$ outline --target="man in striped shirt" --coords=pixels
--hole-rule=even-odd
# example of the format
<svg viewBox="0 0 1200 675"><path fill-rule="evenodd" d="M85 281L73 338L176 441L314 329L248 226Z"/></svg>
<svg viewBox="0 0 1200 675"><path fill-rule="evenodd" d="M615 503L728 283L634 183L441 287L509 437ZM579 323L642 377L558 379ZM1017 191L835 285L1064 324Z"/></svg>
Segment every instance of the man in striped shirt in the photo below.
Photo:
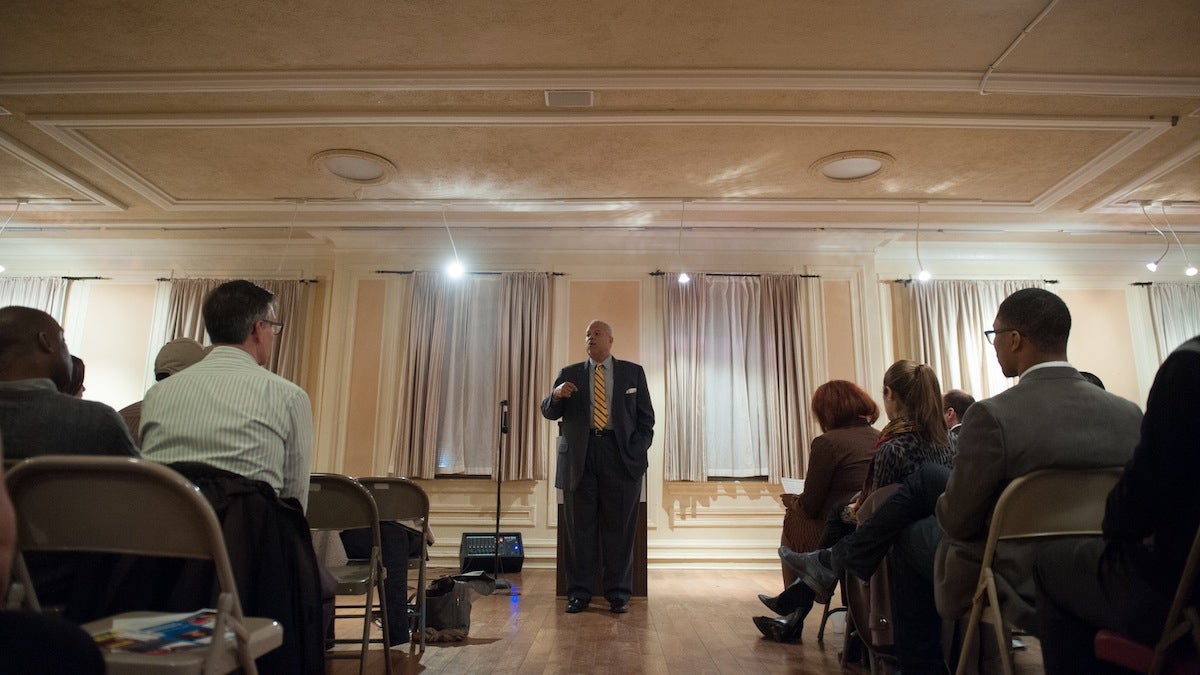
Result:
<svg viewBox="0 0 1200 675"><path fill-rule="evenodd" d="M224 283L211 292L203 304L203 319L214 348L202 361L171 377L160 381L147 392L143 407L141 428L143 457L160 462L199 462L249 478L266 482L283 498L295 498L306 507L313 444L312 415L308 396L302 388L266 369L277 337L283 327L275 312L272 293L248 281L239 280Z"/></svg>

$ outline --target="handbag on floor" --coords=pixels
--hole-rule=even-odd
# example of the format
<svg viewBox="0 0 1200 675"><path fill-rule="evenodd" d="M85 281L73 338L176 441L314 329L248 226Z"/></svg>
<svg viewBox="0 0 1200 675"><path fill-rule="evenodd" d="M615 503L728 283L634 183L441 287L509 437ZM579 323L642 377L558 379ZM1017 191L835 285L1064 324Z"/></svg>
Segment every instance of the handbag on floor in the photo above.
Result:
<svg viewBox="0 0 1200 675"><path fill-rule="evenodd" d="M477 571L469 573L444 576L432 581L425 592L427 642L461 640L469 634L472 593L489 596L495 589L495 580L482 572Z"/></svg>

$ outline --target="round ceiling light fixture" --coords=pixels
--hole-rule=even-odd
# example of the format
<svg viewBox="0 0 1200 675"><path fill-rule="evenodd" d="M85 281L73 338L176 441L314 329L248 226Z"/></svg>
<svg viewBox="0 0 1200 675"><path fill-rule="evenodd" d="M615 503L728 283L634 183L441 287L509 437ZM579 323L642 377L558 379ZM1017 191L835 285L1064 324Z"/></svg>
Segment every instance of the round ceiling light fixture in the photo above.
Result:
<svg viewBox="0 0 1200 675"><path fill-rule="evenodd" d="M855 182L879 177L886 173L895 162L893 157L883 152L864 150L856 150L832 154L817 160L809 168L809 173L836 182Z"/></svg>
<svg viewBox="0 0 1200 675"><path fill-rule="evenodd" d="M364 151L349 149L331 149L316 153L310 159L310 166L319 171L325 171L337 179L353 184L366 186L383 184L392 180L397 172L395 165L384 157Z"/></svg>

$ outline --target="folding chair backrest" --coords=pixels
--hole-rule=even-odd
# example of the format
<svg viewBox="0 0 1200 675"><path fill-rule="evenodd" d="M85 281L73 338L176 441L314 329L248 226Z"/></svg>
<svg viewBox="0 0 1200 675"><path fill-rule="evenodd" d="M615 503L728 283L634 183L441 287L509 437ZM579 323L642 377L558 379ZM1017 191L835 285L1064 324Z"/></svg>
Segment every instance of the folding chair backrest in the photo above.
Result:
<svg viewBox="0 0 1200 675"><path fill-rule="evenodd" d="M8 473L7 482L18 517L18 540L22 550L63 551L88 551L210 559L227 558L219 522L207 500L189 480L162 464L130 458L67 456L44 456L20 462Z"/></svg>
<svg viewBox="0 0 1200 675"><path fill-rule="evenodd" d="M381 520L420 520L423 525L427 525L429 510L429 498L420 486L406 478L400 477L365 477L357 480L373 497Z"/></svg>
<svg viewBox="0 0 1200 675"><path fill-rule="evenodd" d="M369 527L378 527L379 515L374 501L369 492L353 478L338 474L313 474L310 478L310 484L308 504L306 515L310 528L316 530L340 530Z"/></svg>
<svg viewBox="0 0 1200 675"><path fill-rule="evenodd" d="M1100 535L1107 495L1120 477L1123 467L1107 467L1096 469L1049 469L1036 471L1014 479L1003 491L994 510L983 561L983 565L990 565L998 541L1006 539L1077 535Z"/></svg>

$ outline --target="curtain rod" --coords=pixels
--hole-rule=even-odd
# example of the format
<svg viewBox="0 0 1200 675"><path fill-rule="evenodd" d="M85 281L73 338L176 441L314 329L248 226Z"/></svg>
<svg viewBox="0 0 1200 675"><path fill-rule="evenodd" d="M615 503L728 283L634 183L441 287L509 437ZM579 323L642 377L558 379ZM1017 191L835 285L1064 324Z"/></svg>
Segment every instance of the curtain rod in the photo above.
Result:
<svg viewBox="0 0 1200 675"><path fill-rule="evenodd" d="M913 283L914 279L895 279L890 281L883 281L879 283L890 283L907 285ZM1047 279L1043 279L1042 282L1046 284L1052 285L1060 283L1059 280ZM973 279L967 281L982 281ZM990 282L994 280L986 280ZM1005 280L997 280L1001 282Z"/></svg>
<svg viewBox="0 0 1200 675"><path fill-rule="evenodd" d="M111 280L111 278L98 276L62 276L61 279L70 281L85 280Z"/></svg>
<svg viewBox="0 0 1200 675"><path fill-rule="evenodd" d="M396 270L378 269L373 272L379 274L408 275L413 274L416 270ZM511 271L469 271L465 274L472 275L500 275ZM565 273L559 272L548 272L552 276L565 276Z"/></svg>
<svg viewBox="0 0 1200 675"><path fill-rule="evenodd" d="M301 283L309 284L310 283L314 284L319 283L319 279L313 278L311 279L301 279L295 280ZM172 281L176 279L175 277L169 277L167 278L157 278L156 281L163 282ZM178 277L182 280L191 279L209 278L211 277ZM291 279L261 279L259 280L282 281L291 281Z"/></svg>
<svg viewBox="0 0 1200 675"><path fill-rule="evenodd" d="M761 277L762 273L705 273L706 276L727 277ZM660 270L656 270L647 274L650 276L662 276L669 273ZM798 276L802 278L821 278L820 275L810 274L799 274L793 276Z"/></svg>

